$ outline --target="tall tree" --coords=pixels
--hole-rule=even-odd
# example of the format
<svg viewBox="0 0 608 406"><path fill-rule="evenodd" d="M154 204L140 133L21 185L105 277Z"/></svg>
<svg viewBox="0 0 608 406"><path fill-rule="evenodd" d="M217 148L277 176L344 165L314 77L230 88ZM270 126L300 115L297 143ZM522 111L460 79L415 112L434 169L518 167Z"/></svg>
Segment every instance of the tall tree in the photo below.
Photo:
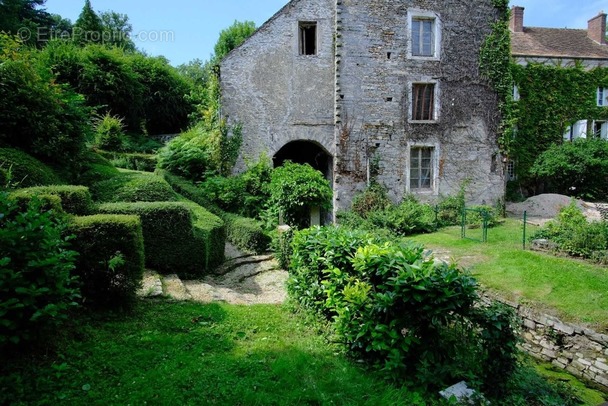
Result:
<svg viewBox="0 0 608 406"><path fill-rule="evenodd" d="M103 23L101 19L92 8L90 0L86 0L83 9L75 23L74 28L73 39L82 46L90 43L102 43L103 39Z"/></svg>
<svg viewBox="0 0 608 406"><path fill-rule="evenodd" d="M127 51L135 51L136 48L134 43L131 38L133 28L129 21L129 17L125 14L118 13L114 11L111 10L100 13L100 17L103 27L103 40L105 44L120 47Z"/></svg>
<svg viewBox="0 0 608 406"><path fill-rule="evenodd" d="M19 35L24 42L33 45L37 43L39 28L47 28L51 26L51 16L42 7L46 0L2 0L0 3L0 30L13 35Z"/></svg>
<svg viewBox="0 0 608 406"><path fill-rule="evenodd" d="M240 22L236 20L231 26L221 31L219 38L214 48L215 56L214 58L217 63L227 54L232 50L238 46L256 31L255 22L249 21Z"/></svg>

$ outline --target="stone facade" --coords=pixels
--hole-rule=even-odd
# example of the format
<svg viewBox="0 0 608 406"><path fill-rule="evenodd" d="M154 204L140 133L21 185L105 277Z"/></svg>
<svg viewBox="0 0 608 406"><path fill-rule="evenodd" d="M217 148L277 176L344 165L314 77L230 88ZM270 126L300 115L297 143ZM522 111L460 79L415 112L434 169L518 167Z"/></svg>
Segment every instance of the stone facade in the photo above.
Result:
<svg viewBox="0 0 608 406"><path fill-rule="evenodd" d="M363 189L371 178L386 186L393 200L398 201L410 192L425 200L433 200L442 195L455 194L466 181L469 202L493 204L504 196L504 169L497 143L499 119L497 95L479 73L479 52L498 15L490 0L292 0L250 38L226 57L221 66L221 75L223 114L230 122L240 122L243 126L244 143L237 170L242 170L247 159L256 160L263 152L272 158L290 142L307 140L328 156L329 168L325 172L332 180L334 191L334 209L348 208L354 194ZM302 24L315 26L316 49L302 51Z"/></svg>
<svg viewBox="0 0 608 406"><path fill-rule="evenodd" d="M522 319L521 332L523 340L521 347L528 353L538 359L551 363L557 367L563 369L580 378L593 382L608 391L608 335L602 334L590 329L561 321L555 317L534 311L524 306L515 303L511 303L492 295L486 295L485 298L488 302L492 300L498 300L516 309L518 316Z"/></svg>

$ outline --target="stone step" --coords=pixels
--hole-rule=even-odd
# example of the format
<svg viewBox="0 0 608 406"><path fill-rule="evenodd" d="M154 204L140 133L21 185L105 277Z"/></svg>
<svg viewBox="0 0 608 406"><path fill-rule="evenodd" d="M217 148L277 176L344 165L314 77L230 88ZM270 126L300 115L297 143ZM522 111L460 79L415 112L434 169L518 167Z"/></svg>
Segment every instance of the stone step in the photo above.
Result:
<svg viewBox="0 0 608 406"><path fill-rule="evenodd" d="M170 297L176 300L190 300L191 296L184 284L178 276L174 274L168 275L163 278L164 287L164 291L165 295Z"/></svg>
<svg viewBox="0 0 608 406"><path fill-rule="evenodd" d="M145 271L142 280L142 286L137 294L141 297L148 298L158 297L163 295L163 289L161 277L158 273L151 271Z"/></svg>

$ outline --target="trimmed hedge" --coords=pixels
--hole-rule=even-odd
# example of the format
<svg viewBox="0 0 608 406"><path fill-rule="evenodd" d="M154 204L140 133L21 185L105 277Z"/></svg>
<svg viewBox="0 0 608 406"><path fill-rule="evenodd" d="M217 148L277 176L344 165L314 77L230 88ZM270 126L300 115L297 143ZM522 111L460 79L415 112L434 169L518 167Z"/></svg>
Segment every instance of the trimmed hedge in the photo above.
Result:
<svg viewBox="0 0 608 406"><path fill-rule="evenodd" d="M115 166L121 168L140 171L153 172L155 171L157 164L157 155L153 154L135 153L126 153L105 151L99 150L98 153L110 161Z"/></svg>
<svg viewBox="0 0 608 406"><path fill-rule="evenodd" d="M116 176L110 179L99 182L91 186L92 193L96 201L107 203L116 202L153 202L176 201L177 197L170 185L161 177L150 173L134 172L123 172Z"/></svg>
<svg viewBox="0 0 608 406"><path fill-rule="evenodd" d="M89 186L101 181L113 178L121 174L107 159L106 159L94 151L90 151L85 154L83 168L76 181L79 184Z"/></svg>
<svg viewBox="0 0 608 406"><path fill-rule="evenodd" d="M137 289L140 287L144 269L144 247L141 221L137 216L129 215L98 215L82 217L74 217L68 231L76 237L72 243L73 248L80 254L77 261L76 274L80 277L83 300L86 305L111 308L127 306L131 304L136 297Z"/></svg>
<svg viewBox="0 0 608 406"><path fill-rule="evenodd" d="M225 222L226 226L227 239L233 244L240 249L247 252L260 253L266 251L270 242L270 238L264 231L259 223L252 219L225 212L210 202L204 194L204 192L191 182L183 178L173 175L166 171L158 170L156 173L163 177L173 188L178 193L202 206L220 218Z"/></svg>
<svg viewBox="0 0 608 406"><path fill-rule="evenodd" d="M139 202L135 203L110 203L104 204L99 207L100 212L110 214L126 214L137 215L141 218L144 240L146 266L160 272L175 273L182 275L198 275L220 264L223 259L224 251L225 231L222 220L201 208L194 209L192 204L181 202Z"/></svg>
<svg viewBox="0 0 608 406"><path fill-rule="evenodd" d="M5 182L0 183L0 187L24 187L59 184L64 183L60 179L50 167L33 157L22 151L9 148L0 148L0 168L4 173Z"/></svg>
<svg viewBox="0 0 608 406"><path fill-rule="evenodd" d="M256 220L228 213L224 213L222 217L226 223L226 231L228 240L236 246L246 252L258 254L267 251L270 243L271 239L268 235L264 233L260 225Z"/></svg>
<svg viewBox="0 0 608 406"><path fill-rule="evenodd" d="M86 215L91 213L93 208L93 202L88 188L84 186L60 185L56 186L49 186L33 187L24 189L20 189L10 194L17 199L24 198L30 198L34 196L49 195L60 197L61 206L65 212L77 215Z"/></svg>

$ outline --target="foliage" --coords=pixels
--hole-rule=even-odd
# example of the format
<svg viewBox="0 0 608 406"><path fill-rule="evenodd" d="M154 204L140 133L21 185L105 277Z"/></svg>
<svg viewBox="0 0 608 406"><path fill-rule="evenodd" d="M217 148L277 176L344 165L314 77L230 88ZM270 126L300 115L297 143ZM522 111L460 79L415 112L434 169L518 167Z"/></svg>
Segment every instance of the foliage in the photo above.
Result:
<svg viewBox="0 0 608 406"><path fill-rule="evenodd" d="M144 244L141 221L135 216L95 215L94 216L74 217L68 230L76 236L73 243L75 249L79 254L76 272L81 282L81 289L83 297L83 303L88 306L107 308L118 308L131 306L135 302L137 289L140 287L144 269Z"/></svg>
<svg viewBox="0 0 608 406"><path fill-rule="evenodd" d="M502 308L492 307L479 310L474 305L478 299L476 280L453 265L438 261L426 255L423 247L412 243L385 241L369 234L336 228L317 228L300 231L294 237L288 289L291 296L305 307L334 321L338 339L347 346L351 352L379 366L394 378L424 385L439 385L467 376L494 388L508 380L514 370L517 336L512 330L512 314ZM504 351L500 357L495 356L496 351Z"/></svg>
<svg viewBox="0 0 608 406"><path fill-rule="evenodd" d="M422 204L416 200L414 196L406 196L402 202L398 205L390 207L382 211L376 211L369 214L368 217L371 224L376 228L387 229L398 235L404 236L419 233L426 233L435 231L437 227L435 219L436 215L433 207L427 204Z"/></svg>
<svg viewBox="0 0 608 406"><path fill-rule="evenodd" d="M578 256L589 259L597 259L600 263L605 259L602 253L608 250L608 223L604 221L588 222L584 215L573 199L570 205L561 209L557 219L547 223L545 227L536 232L531 239L546 238L557 244L559 250L573 256Z"/></svg>
<svg viewBox="0 0 608 406"><path fill-rule="evenodd" d="M387 194L386 188L377 183L372 183L363 193L355 195L352 205L352 211L363 218L367 218L369 213L376 211L380 211L386 208L392 204Z"/></svg>
<svg viewBox="0 0 608 406"><path fill-rule="evenodd" d="M237 247L245 252L259 254L266 252L270 242L270 238L263 230L260 223L254 219L235 215L228 213L219 216L224 220L226 227L227 239Z"/></svg>
<svg viewBox="0 0 608 406"><path fill-rule="evenodd" d="M284 165L272 171L270 186L269 213L282 215L286 224L300 228L304 228L308 226L310 218L310 209L316 206L326 210L330 208L333 195L329 182L323 176L321 172L317 171L307 164L303 165L297 164L287 161Z"/></svg>
<svg viewBox="0 0 608 406"><path fill-rule="evenodd" d="M127 51L131 51L132 52L136 50L135 45L131 38L133 28L129 21L129 17L125 14L115 12L110 10L99 13L99 17L102 23L102 31L103 41L106 45L119 47Z"/></svg>
<svg viewBox="0 0 608 406"><path fill-rule="evenodd" d="M130 170L152 172L155 170L158 162L157 156L153 154L137 153L111 152L98 150L97 152L108 159L112 165L116 167Z"/></svg>
<svg viewBox="0 0 608 406"><path fill-rule="evenodd" d="M581 139L561 144L555 144L539 155L529 173L547 184L546 192L553 192L561 194L572 195L582 198L596 200L605 200L608 196L608 144L605 140L592 138L593 139Z"/></svg>
<svg viewBox="0 0 608 406"><path fill-rule="evenodd" d="M124 172L107 180L96 183L91 186L91 191L96 201L103 202L151 202L176 201L177 197L170 185L161 177L149 173L133 172Z"/></svg>
<svg viewBox="0 0 608 406"><path fill-rule="evenodd" d="M36 196L46 195L59 196L62 209L67 213L77 215L83 215L90 214L93 209L93 202L88 188L83 186L64 185L60 186L45 186L22 189L17 190L11 193L11 197L17 198L21 197L30 199Z"/></svg>
<svg viewBox="0 0 608 406"><path fill-rule="evenodd" d="M81 170L74 180L75 183L90 186L98 182L118 176L120 173L109 161L94 151L87 151L83 156L83 160L81 164Z"/></svg>
<svg viewBox="0 0 608 406"><path fill-rule="evenodd" d="M293 252L292 244L294 236L294 230L290 227L278 230L276 237L272 240L273 246L272 246L276 258L280 268L285 270L289 269Z"/></svg>
<svg viewBox="0 0 608 406"><path fill-rule="evenodd" d="M85 45L91 43L103 43L103 23L101 19L92 8L90 0L85 0L85 3L81 12L74 25L74 35L72 40L81 45Z"/></svg>
<svg viewBox="0 0 608 406"><path fill-rule="evenodd" d="M466 221L468 228L478 228L482 227L485 220L488 227L495 227L499 221L497 217L495 209L489 206L485 205L475 205L467 207Z"/></svg>
<svg viewBox="0 0 608 406"><path fill-rule="evenodd" d="M525 66L513 65L512 70L521 98L515 104L515 112L517 131L517 137L513 138L512 155L517 161L516 167L518 179L524 186L533 187L532 168L538 156L555 144L561 144L567 127L582 119L603 120L608 119L608 109L596 106L596 88L608 86L608 68L596 68L588 71L581 65L566 67L551 65L529 64ZM556 151L548 154L553 156Z"/></svg>
<svg viewBox="0 0 608 406"><path fill-rule="evenodd" d="M231 26L221 31L218 39L214 47L214 59L219 62L222 59L231 51L238 46L254 33L256 29L254 21L245 21L243 22L235 21Z"/></svg>
<svg viewBox="0 0 608 406"><path fill-rule="evenodd" d="M18 35L21 29L26 29L26 32L21 31L25 37L27 32L31 34L27 39L28 45L42 45L37 42L37 32L44 32L53 25L51 15L42 7L46 0L3 0L0 4L0 31L12 35Z"/></svg>
<svg viewBox="0 0 608 406"><path fill-rule="evenodd" d="M50 167L20 150L9 148L0 148L0 167L5 173L7 178L6 182L0 184L0 188L5 187L11 188L43 185L60 184L62 182Z"/></svg>
<svg viewBox="0 0 608 406"><path fill-rule="evenodd" d="M0 55L0 125L0 145L16 147L36 156L63 164L65 166L76 165L78 157L84 146L84 142L90 130L87 118L88 110L84 108L82 97L52 81L50 73L47 68L38 65L31 51L21 46L18 40L0 34L3 51Z"/></svg>
<svg viewBox="0 0 608 406"><path fill-rule="evenodd" d="M462 212L466 205L465 196L465 192L466 184L462 184L458 194L454 195L441 197L438 203L437 207L438 221L440 226L444 226L459 225L462 220Z"/></svg>
<svg viewBox="0 0 608 406"><path fill-rule="evenodd" d="M124 129L123 119L117 116L113 116L108 113L96 119L94 123L94 146L97 148L110 151L119 151L123 150L126 142L126 136Z"/></svg>
<svg viewBox="0 0 608 406"><path fill-rule="evenodd" d="M42 201L34 197L23 210L4 193L0 192L0 344L0 348L4 348L8 345L39 339L43 334L59 327L67 318L67 311L76 305L75 301L78 297L78 291L73 274L76 252L69 250L68 239L64 238L65 223L63 218L52 211L45 210Z"/></svg>
<svg viewBox="0 0 608 406"><path fill-rule="evenodd" d="M141 220L143 230L146 267L162 272L186 275L200 275L220 264L223 260L225 239L225 229L223 221L196 204L190 204L186 202L138 202L136 203L109 203L99 206L99 212L107 214L121 214L138 215Z"/></svg>

